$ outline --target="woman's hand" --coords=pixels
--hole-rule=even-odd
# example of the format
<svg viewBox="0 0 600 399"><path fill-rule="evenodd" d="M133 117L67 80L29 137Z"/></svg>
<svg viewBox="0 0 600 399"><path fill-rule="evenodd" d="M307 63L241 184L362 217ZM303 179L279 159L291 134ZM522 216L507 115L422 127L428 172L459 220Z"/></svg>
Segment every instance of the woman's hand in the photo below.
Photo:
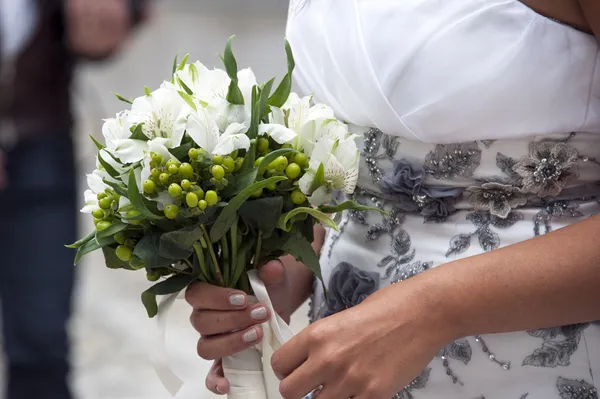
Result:
<svg viewBox="0 0 600 399"><path fill-rule="evenodd" d="M276 352L272 358L272 368L281 381L280 391L284 399L298 399L320 387L318 399L381 399L390 398L417 377L441 348L453 339L451 332L441 323L436 311L429 309L420 292L409 281L382 290L372 295L359 305L317 322L301 332Z"/></svg>

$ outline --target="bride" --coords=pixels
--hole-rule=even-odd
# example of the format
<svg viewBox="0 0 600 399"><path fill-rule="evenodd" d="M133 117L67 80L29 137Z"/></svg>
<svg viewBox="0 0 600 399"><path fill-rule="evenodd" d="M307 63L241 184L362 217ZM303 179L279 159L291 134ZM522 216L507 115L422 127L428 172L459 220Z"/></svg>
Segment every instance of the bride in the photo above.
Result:
<svg viewBox="0 0 600 399"><path fill-rule="evenodd" d="M340 233L317 231L314 247L319 254L328 291L327 300L307 268L288 258L265 265L260 271L279 312L286 319L312 293L312 324L274 354L271 365L281 381L280 390L283 398L297 399L316 389L320 399L370 398L433 399L599 399L600 382L600 322L600 275L600 215L600 149L600 56L595 34L600 38L600 2L587 0L292 0L287 33L297 61L296 83L302 91L327 104L361 136L363 172L353 199L385 209L386 217L375 213L349 212L342 219ZM260 323L272 316L263 304L249 305L244 293L200 284L190 287L186 296L194 308L191 323L202 334L197 347L200 357L217 360L206 380L209 390L223 394L230 390L218 359L237 352L261 340Z"/></svg>

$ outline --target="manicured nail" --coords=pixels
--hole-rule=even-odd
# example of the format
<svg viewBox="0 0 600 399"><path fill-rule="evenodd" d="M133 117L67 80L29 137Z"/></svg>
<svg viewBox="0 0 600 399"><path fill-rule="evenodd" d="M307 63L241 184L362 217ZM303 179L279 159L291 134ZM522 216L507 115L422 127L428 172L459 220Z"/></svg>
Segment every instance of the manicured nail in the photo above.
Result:
<svg viewBox="0 0 600 399"><path fill-rule="evenodd" d="M224 392L221 392L223 391L219 388L218 384L215 388L218 393L220 394L224 394Z"/></svg>
<svg viewBox="0 0 600 399"><path fill-rule="evenodd" d="M251 328L253 329L246 331L243 336L243 340L248 343L250 343L254 342L258 340L258 334L255 328Z"/></svg>
<svg viewBox="0 0 600 399"><path fill-rule="evenodd" d="M250 313L252 319L259 321L266 319L267 315L267 309L264 307L260 307L253 309Z"/></svg>
<svg viewBox="0 0 600 399"><path fill-rule="evenodd" d="M242 294L234 294L229 297L229 301L231 305L236 306L243 306L245 303L245 296Z"/></svg>

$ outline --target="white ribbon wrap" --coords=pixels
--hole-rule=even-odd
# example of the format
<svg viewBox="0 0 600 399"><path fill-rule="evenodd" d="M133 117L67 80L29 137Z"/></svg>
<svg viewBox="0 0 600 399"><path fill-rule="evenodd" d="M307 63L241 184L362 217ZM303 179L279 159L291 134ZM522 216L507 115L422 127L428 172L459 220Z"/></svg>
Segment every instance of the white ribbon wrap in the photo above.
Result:
<svg viewBox="0 0 600 399"><path fill-rule="evenodd" d="M272 316L268 322L262 324L263 338L260 343L237 354L223 359L223 367L224 373L230 384L228 399L281 399L279 392L279 382L270 365L273 353L282 345L293 337L294 333L286 323L276 314L266 288L255 270L248 272L250 283L257 300L268 308ZM172 396L176 395L184 384L183 380L176 374L170 366L166 348L167 315L180 293L165 297L161 302L157 318L158 326L158 333L156 349L152 356L152 363L159 378L164 386Z"/></svg>

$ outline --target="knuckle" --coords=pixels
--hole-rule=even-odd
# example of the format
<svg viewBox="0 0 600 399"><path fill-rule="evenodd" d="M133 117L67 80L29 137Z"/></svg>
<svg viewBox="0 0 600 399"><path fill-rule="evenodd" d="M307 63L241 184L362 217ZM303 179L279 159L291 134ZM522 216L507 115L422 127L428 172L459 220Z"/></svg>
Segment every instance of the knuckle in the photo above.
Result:
<svg viewBox="0 0 600 399"><path fill-rule="evenodd" d="M188 286L184 294L186 302L191 305L194 306L195 298L195 292L199 283L195 283Z"/></svg>
<svg viewBox="0 0 600 399"><path fill-rule="evenodd" d="M205 360L215 360L216 358L215 354L213 352L207 344L206 339L202 338L198 341L197 348L197 352L200 357Z"/></svg>

